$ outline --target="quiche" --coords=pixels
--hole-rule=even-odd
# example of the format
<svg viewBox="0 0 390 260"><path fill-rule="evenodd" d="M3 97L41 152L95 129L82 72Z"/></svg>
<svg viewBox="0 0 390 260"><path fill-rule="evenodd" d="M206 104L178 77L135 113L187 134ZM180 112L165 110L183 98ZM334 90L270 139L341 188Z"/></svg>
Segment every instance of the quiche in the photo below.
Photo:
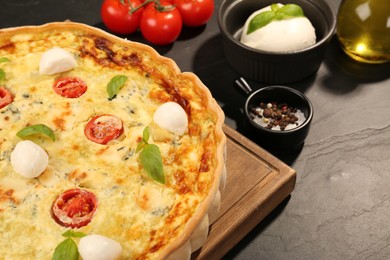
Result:
<svg viewBox="0 0 390 260"><path fill-rule="evenodd" d="M0 250L2 259L48 259L71 254L82 259L190 259L191 253L199 249L207 238L209 225L215 220L219 210L220 194L226 179L225 156L226 138L222 130L224 114L209 91L193 73L180 71L174 61L160 55L149 46L120 38L93 27L75 22L57 22L36 26L27 26L0 30Z"/></svg>

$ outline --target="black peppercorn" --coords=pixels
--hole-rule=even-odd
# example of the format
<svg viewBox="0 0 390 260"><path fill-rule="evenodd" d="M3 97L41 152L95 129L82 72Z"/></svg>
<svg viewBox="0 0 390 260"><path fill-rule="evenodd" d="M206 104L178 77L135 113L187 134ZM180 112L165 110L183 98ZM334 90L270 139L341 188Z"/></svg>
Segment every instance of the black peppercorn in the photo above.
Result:
<svg viewBox="0 0 390 260"><path fill-rule="evenodd" d="M265 128L270 129L279 126L280 130L282 131L286 129L288 125L292 124L298 126L298 122L299 118L295 114L298 110L297 108L291 107L284 103L280 103L274 102L268 103L260 102L259 105L251 108L251 112L252 112L250 116L254 121L256 117L258 118L262 118L262 121L266 124Z"/></svg>

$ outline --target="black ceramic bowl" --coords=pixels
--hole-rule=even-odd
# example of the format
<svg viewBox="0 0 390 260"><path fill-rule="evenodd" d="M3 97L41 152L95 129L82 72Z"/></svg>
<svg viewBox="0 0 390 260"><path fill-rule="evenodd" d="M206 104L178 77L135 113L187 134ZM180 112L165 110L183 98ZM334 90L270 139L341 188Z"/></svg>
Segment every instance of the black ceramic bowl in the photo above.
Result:
<svg viewBox="0 0 390 260"><path fill-rule="evenodd" d="M265 149L278 151L281 152L287 152L298 149L303 143L308 134L313 115L313 108L311 103L307 97L297 90L289 87L281 86L268 86L255 91L247 98L244 109L245 119L245 124L252 138ZM275 130L276 128L269 129L257 123L253 118L253 109L259 107L260 102L266 103L288 104L288 107L299 109L304 114L304 120L300 119L304 122L288 130Z"/></svg>
<svg viewBox="0 0 390 260"><path fill-rule="evenodd" d="M226 57L232 68L244 77L255 81L276 84L282 84L295 82L303 79L316 72L319 68L324 57L328 43L329 43L334 33L336 25L336 17L335 13L326 0L224 0L219 10L218 17L219 28L221 32L224 51ZM311 22L316 32L316 44L301 50L290 52L272 52L262 51L246 46L239 41L244 24L248 17L255 11L274 3L289 4L297 4L302 8L306 16Z"/></svg>

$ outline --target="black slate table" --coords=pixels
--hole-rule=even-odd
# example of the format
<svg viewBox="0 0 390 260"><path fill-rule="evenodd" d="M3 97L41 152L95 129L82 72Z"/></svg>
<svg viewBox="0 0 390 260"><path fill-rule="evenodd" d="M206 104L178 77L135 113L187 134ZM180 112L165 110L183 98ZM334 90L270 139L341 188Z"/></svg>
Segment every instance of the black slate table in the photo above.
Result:
<svg viewBox="0 0 390 260"><path fill-rule="evenodd" d="M342 53L335 38L328 49L325 59L318 72L305 80L289 85L305 93L313 104L315 113L310 132L302 149L291 153L283 154L277 151L273 153L297 171L297 184L292 194L265 219L244 239L224 257L228 259L390 259L390 226L388 221L390 212L390 64L374 65L361 64L352 61ZM210 90L226 114L226 123L244 135L242 107L247 96L232 83L240 76L230 68L224 56L217 20L217 12L222 0L216 0L216 7L214 15L207 25L200 28L185 28L179 38L174 44L163 47L153 46L159 53L175 60L182 71L191 71L197 74ZM104 29L99 12L102 1L92 0L75 1L25 0L0 0L0 28L27 25L37 25L54 21L70 20L84 23ZM140 34L126 35L128 39L145 43ZM341 0L328 0L333 9L337 11ZM265 85L248 81L256 89Z"/></svg>

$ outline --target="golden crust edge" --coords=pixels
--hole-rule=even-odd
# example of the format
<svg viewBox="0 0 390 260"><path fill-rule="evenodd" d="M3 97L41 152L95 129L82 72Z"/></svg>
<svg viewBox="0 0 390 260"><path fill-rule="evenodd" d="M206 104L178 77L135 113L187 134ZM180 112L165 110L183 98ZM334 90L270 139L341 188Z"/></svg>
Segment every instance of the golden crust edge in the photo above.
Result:
<svg viewBox="0 0 390 260"><path fill-rule="evenodd" d="M181 72L176 63L170 58L162 56L153 48L145 44L127 40L114 35L96 27L76 22L66 21L64 22L52 22L40 25L32 25L4 28L0 30L0 38L4 36L15 34L21 31L25 33L39 33L55 29L68 29L83 30L92 34L96 34L111 41L127 45L135 45L139 48L147 52L160 62L165 63L170 67L174 69L174 74L186 77L195 83L195 85L202 89L206 95L208 108L215 113L218 119L214 131L215 135L220 141L217 151L217 163L214 180L208 196L200 205L198 210L188 223L182 235L175 241L164 249L161 253L161 259L168 258L175 259L182 255L192 254L195 250L191 250L191 236L196 229L208 215L208 211L216 196L220 189L221 178L225 178L222 173L226 170L225 159L226 161L226 144L227 140L222 128L225 118L223 111L212 96L210 91L194 73L190 72ZM176 255L174 250L179 250Z"/></svg>
<svg viewBox="0 0 390 260"><path fill-rule="evenodd" d="M199 248L192 249L190 238L193 232L196 231L197 226L202 223L203 219L207 217L208 219L208 211L216 196L225 186L226 170L226 145L227 139L222 129L225 117L222 110L212 96L210 91L200 80L196 75L190 72L184 72L183 74L189 77L191 77L198 83L195 85L204 87L208 102L208 107L217 114L218 120L214 131L217 137L222 139L221 140L217 150L217 160L218 164L215 172L219 175L215 177L209 195L201 204L199 208L200 212L198 211L194 217L188 222L184 235L180 238L178 242L167 247L162 255L166 255L171 259L186 259L182 256L189 254L187 252L182 255L183 251L190 249L189 256ZM174 250L178 250L176 255Z"/></svg>

